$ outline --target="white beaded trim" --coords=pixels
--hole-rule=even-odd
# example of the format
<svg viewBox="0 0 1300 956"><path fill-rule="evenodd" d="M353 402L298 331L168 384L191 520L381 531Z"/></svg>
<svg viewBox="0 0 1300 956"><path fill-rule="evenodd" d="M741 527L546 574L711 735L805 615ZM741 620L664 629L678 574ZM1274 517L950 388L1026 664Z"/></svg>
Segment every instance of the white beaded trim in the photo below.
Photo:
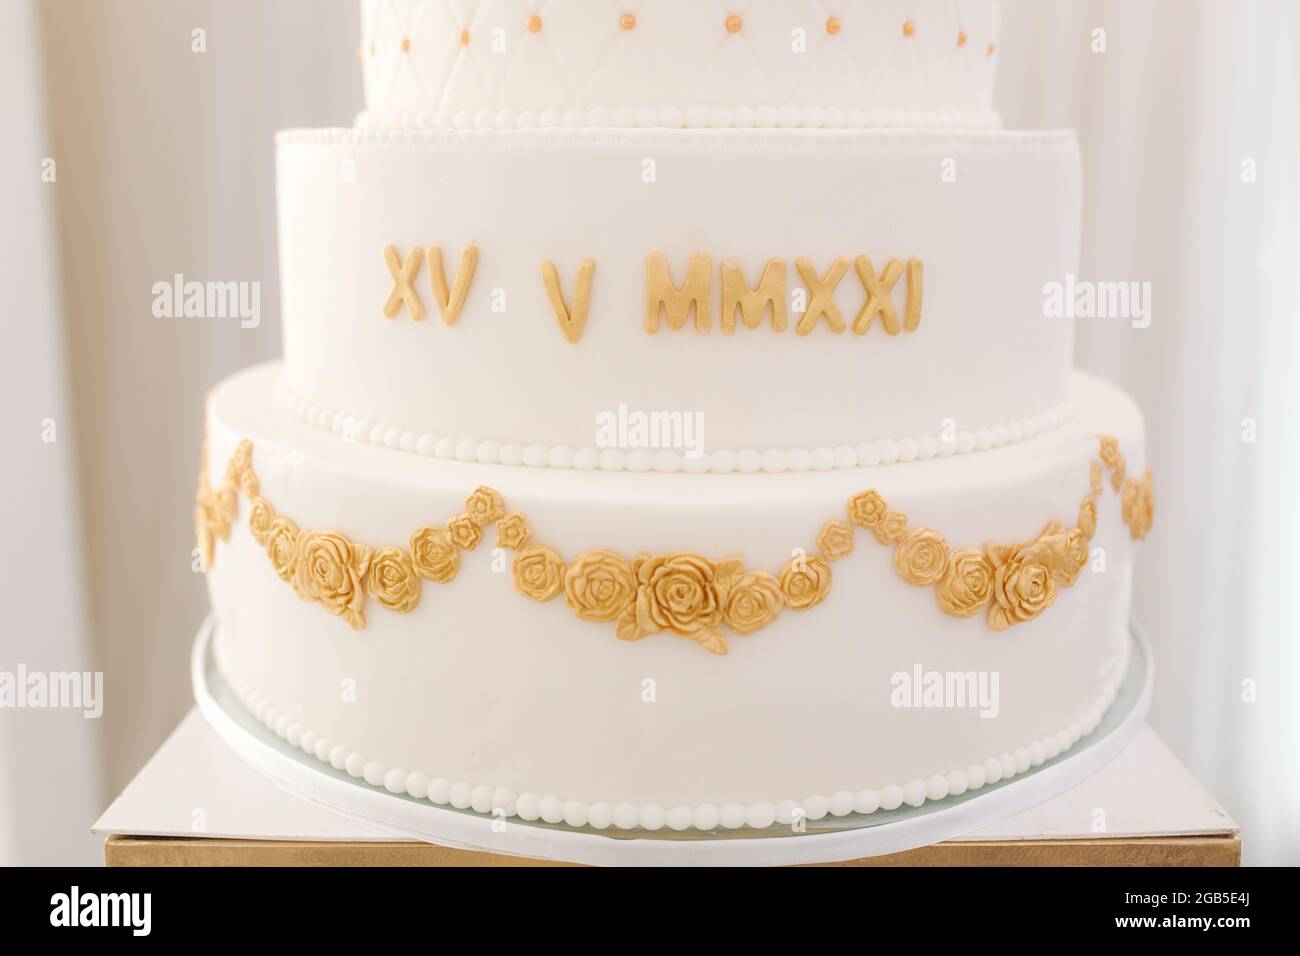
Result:
<svg viewBox="0 0 1300 956"><path fill-rule="evenodd" d="M903 463L987 450L1017 443L1063 426L1077 413L1077 404L1070 398L1042 413L990 428L958 431L952 440L929 434L867 441L858 444L806 449L721 449L692 458L677 450L573 448L567 445L519 444L440 435L404 428L326 408L294 395L282 379L276 384L275 395L302 421L350 440L434 458L474 463L558 469L701 474L815 472Z"/></svg>
<svg viewBox="0 0 1300 956"><path fill-rule="evenodd" d="M1123 681L1123 668L1116 669L1085 713L1058 732L966 767L882 787L809 796L800 801L679 805L668 809L659 805L603 802L589 803L457 780L387 766L329 738L316 734L257 694L247 682L233 675L223 656L219 639L212 645L220 669L239 702L264 726L291 745L374 787L459 809L575 827L657 831L666 827L672 830L763 829L777 824L791 825L798 816L810 821L895 809L904 804L915 807L1009 779L1068 751L1083 737L1093 732L1114 700Z"/></svg>
<svg viewBox="0 0 1300 956"><path fill-rule="evenodd" d="M874 108L870 110L790 105L753 107L636 107L628 106L534 110L489 109L392 112L364 110L357 115L356 128L371 130L454 129L611 128L631 129L736 128L931 129L1000 129L1002 120L995 110L963 110L929 111Z"/></svg>
<svg viewBox="0 0 1300 956"><path fill-rule="evenodd" d="M661 128L628 129L613 127L558 128L391 128L328 127L283 129L276 133L275 142L280 147L332 147L353 149L363 147L437 147L473 145L551 145L575 143L585 147L631 145L652 148L712 148L730 146L804 151L842 145L848 148L895 149L937 145L1004 150L1077 150L1077 134L1072 130L1034 130L907 128L817 130L778 128L693 129L686 131Z"/></svg>

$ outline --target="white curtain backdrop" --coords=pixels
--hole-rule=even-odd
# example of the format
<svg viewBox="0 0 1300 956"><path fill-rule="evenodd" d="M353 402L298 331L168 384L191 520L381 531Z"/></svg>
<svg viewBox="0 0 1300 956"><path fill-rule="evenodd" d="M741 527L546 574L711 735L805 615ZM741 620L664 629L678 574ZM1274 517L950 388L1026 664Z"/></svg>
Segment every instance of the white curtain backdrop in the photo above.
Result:
<svg viewBox="0 0 1300 956"><path fill-rule="evenodd" d="M1151 723L1242 825L1245 859L1257 863L1300 863L1300 696L1292 692L1300 668L1300 612L1294 584L1300 574L1300 428L1300 106L1300 14L1293 0L1162 0L1091 2L1004 0L998 103L1008 127L1075 127L1084 157L1084 279L1150 281L1153 319L1145 330L1111 319L1080 323L1076 363L1127 387L1146 414L1157 496L1157 524L1144 546L1135 588L1135 613L1155 645L1158 681Z"/></svg>
<svg viewBox="0 0 1300 956"><path fill-rule="evenodd" d="M4 366L0 379L0 503L4 564L0 588L0 672L80 672L98 669L88 636L76 468L80 454L77 426L69 398L65 327L61 320L54 209L62 168L43 165L53 156L47 133L47 102L43 93L34 7L26 2L0 4L0 102L6 130L0 161L0 284L3 294ZM100 808L103 793L98 744L102 722L71 709L22 709L0 708L0 863L94 862L99 851L86 826Z"/></svg>
<svg viewBox="0 0 1300 956"><path fill-rule="evenodd" d="M0 5L0 99L7 129L17 120L17 135L0 149L3 190L15 189L17 202L0 207L5 339L1 380L5 447L0 483L6 554L0 634L0 670L27 656L28 667L98 668L104 672L105 711L94 725L100 748L69 744L61 713L0 712L0 862L96 861L102 855L87 829L110 799L127 783L193 703L188 683L188 648L207 607L202 578L192 570L192 512L205 392L227 373L280 353L274 193L274 133L294 125L348 125L361 105L357 4L349 0L8 0ZM193 279L261 282L261 325L241 330L237 322L154 318L152 286L179 273ZM49 414L59 418L59 441L49 449L39 444L40 421ZM57 183L46 186L38 179L42 156L57 159Z"/></svg>
<svg viewBox="0 0 1300 956"><path fill-rule="evenodd" d="M279 127L347 125L361 105L356 0L12 0L0 6L0 102L15 136L0 153L5 202L0 279L12 295L5 305L5 468L0 469L6 548L0 670L25 657L48 669L103 669L106 710L100 722L0 711L0 863L95 858L85 830L106 800L126 783L188 707L187 654L207 599L191 564L191 506L204 392L226 373L279 352L272 136ZM998 102L1008 128L1076 127L1085 159L1084 279L1150 281L1154 314L1149 329L1107 319L1081 324L1077 363L1129 388L1147 416L1159 511L1139 567L1135 610L1158 654L1155 728L1242 824L1247 861L1300 863L1300 698L1289 689L1300 671L1300 610L1292 594L1300 577L1300 448L1295 420L1300 411L1300 128L1295 101L1300 85L1300 20L1292 0L1004 0ZM261 282L262 325L153 318L151 286L180 272L188 278ZM57 443L41 445L38 423L50 415L60 422ZM40 158L57 158L57 184L39 183Z"/></svg>

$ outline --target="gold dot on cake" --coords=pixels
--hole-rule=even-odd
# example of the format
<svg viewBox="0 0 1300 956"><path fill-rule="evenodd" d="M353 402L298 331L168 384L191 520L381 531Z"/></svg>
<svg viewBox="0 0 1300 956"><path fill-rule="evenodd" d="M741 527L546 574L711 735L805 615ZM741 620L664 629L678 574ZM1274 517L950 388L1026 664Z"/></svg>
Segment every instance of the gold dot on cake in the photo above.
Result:
<svg viewBox="0 0 1300 956"><path fill-rule="evenodd" d="M463 46L467 46L470 41L470 35L468 29L462 29L459 35L459 43Z"/></svg>
<svg viewBox="0 0 1300 956"><path fill-rule="evenodd" d="M731 33L737 33L743 28L743 20L738 16L733 14L726 19L725 24L726 30Z"/></svg>
<svg viewBox="0 0 1300 956"><path fill-rule="evenodd" d="M834 17L830 17L826 22L825 28L827 33L833 35L838 34L841 29L841 24L840 20Z"/></svg>
<svg viewBox="0 0 1300 956"><path fill-rule="evenodd" d="M619 23L623 30L632 30L636 25L636 17L630 13L625 13L620 18Z"/></svg>
<svg viewBox="0 0 1300 956"><path fill-rule="evenodd" d="M542 21L539 15L531 15L526 21L526 27L529 32L537 33L541 31L542 27Z"/></svg>
<svg viewBox="0 0 1300 956"><path fill-rule="evenodd" d="M910 37L914 35L915 29L914 24L909 20L904 22L902 29L902 32L905 37Z"/></svg>
<svg viewBox="0 0 1300 956"><path fill-rule="evenodd" d="M372 58L376 55L376 44L372 41L369 46L369 53Z"/></svg>
<svg viewBox="0 0 1300 956"><path fill-rule="evenodd" d="M994 55L995 49L995 45L993 42L989 42L987 49L987 54L990 58Z"/></svg>
<svg viewBox="0 0 1300 956"><path fill-rule="evenodd" d="M409 38L404 37L401 42L401 50L405 53L409 53L411 48L411 43Z"/></svg>
<svg viewBox="0 0 1300 956"><path fill-rule="evenodd" d="M957 39L957 44L959 47L965 45L967 41L967 34L963 31L959 31Z"/></svg>

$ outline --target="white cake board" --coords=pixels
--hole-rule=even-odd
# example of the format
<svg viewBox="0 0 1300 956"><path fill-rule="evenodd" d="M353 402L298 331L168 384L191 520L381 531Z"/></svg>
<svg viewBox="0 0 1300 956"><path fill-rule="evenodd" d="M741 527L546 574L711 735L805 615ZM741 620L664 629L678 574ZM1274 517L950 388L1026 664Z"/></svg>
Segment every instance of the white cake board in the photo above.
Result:
<svg viewBox="0 0 1300 956"><path fill-rule="evenodd" d="M215 622L210 616L201 627L192 652L192 676L198 709L215 732L239 757L282 789L315 805L405 838L464 849L597 865L782 865L840 861L898 852L951 839L1019 814L1073 788L1121 753L1144 725L1154 682L1149 644L1135 626L1132 630L1133 651L1121 690L1099 727L1065 754L1012 779L963 796L894 811L809 822L807 832L796 834L788 827L713 835L581 830L511 819L505 821L375 789L290 746L247 713L225 686L209 650Z"/></svg>

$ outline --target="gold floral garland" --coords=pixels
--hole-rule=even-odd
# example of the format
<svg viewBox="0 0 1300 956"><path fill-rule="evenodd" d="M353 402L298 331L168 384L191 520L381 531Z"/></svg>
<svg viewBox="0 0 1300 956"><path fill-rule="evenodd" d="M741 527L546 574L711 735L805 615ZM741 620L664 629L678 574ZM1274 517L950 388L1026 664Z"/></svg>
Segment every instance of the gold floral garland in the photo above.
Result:
<svg viewBox="0 0 1300 956"><path fill-rule="evenodd" d="M831 588L831 563L854 551L854 524L870 532L881 545L892 547L895 572L910 584L933 588L940 610L955 617L972 617L987 607L986 624L996 632L1035 618L1051 606L1061 588L1073 586L1087 561L1106 470L1121 499L1123 520L1134 539L1144 539L1153 521L1154 503L1150 470L1141 479L1129 478L1115 438L1100 438L1100 461L1091 462L1089 488L1071 528L1053 520L1030 542L950 550L945 538L929 528L914 528L873 489L856 494L848 503L848 521L827 521L817 540L819 553L794 557L776 574L746 569L740 557L715 561L691 552L639 556L630 561L610 550L587 551L568 563L553 549L532 542L532 531L521 513L509 512L501 493L483 485L467 498L466 511L448 520L445 527L422 527L411 536L409 548L360 546L339 532L303 530L261 498L249 440L241 441L217 489L210 488L204 451L195 510L197 547L203 571L211 568L216 540L228 540L241 495L250 502L249 527L256 542L265 549L275 571L302 599L313 601L358 629L364 628L367 598L389 610L406 614L419 604L423 582L449 583L460 569L460 552L475 549L489 527L496 526L496 546L516 552L511 571L517 591L541 603L562 596L575 616L592 622L614 622L618 638L632 641L665 631L694 640L717 655L728 652L722 625L738 634L751 634L770 624L784 609L803 611L822 603Z"/></svg>

